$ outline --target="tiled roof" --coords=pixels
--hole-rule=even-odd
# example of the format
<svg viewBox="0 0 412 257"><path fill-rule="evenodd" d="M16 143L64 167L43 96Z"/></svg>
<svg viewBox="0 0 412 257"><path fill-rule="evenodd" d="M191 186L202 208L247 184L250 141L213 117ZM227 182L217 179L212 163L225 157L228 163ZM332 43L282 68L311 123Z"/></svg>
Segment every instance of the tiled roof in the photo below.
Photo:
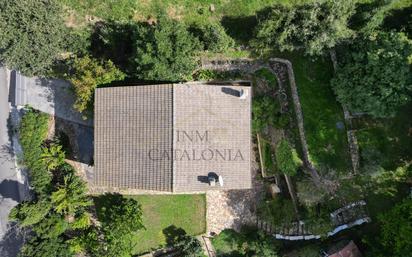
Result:
<svg viewBox="0 0 412 257"><path fill-rule="evenodd" d="M151 161L147 156L148 152L154 148L171 151L172 145L172 126L173 120L172 109L173 85L157 85L155 86L140 86L120 87L100 88L96 90L95 99L95 179L96 185L124 188L138 188L146 190L172 191L172 165L169 160Z"/></svg>
<svg viewBox="0 0 412 257"><path fill-rule="evenodd" d="M242 189L251 187L250 162L250 118L251 90L250 86L230 85L210 85L195 83L121 87L98 88L95 94L95 168L94 183L98 186L174 192L183 192L204 191L212 189ZM223 177L223 186L211 187L207 182L207 177L210 172ZM242 98L237 95L242 89L245 94Z"/></svg>

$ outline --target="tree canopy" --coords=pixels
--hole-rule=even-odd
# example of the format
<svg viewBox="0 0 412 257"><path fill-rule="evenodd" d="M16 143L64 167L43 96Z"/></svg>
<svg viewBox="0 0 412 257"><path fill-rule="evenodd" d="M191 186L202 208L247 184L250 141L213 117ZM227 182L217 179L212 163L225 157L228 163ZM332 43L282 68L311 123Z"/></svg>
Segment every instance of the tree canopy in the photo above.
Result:
<svg viewBox="0 0 412 257"><path fill-rule="evenodd" d="M381 225L381 233L379 236L379 240L383 247L384 251L392 256L397 257L408 256L412 251L412 245L410 241L412 237L412 199L409 198L398 204L390 210L383 214L378 217L379 222ZM381 252L379 256L389 256Z"/></svg>
<svg viewBox="0 0 412 257"><path fill-rule="evenodd" d="M198 39L189 32L187 26L180 22L162 16L152 25L141 23L136 27L135 52L134 58L135 74L138 78L148 80L165 80L174 81L185 80L190 78L197 65L197 52L201 49L201 45Z"/></svg>
<svg viewBox="0 0 412 257"><path fill-rule="evenodd" d="M410 101L410 94L412 90L412 77L410 68L412 53L412 42L403 33L389 32L379 32L367 38L361 38L354 44L344 53L335 77L332 81L332 86L340 102L348 106L349 109L354 112L365 112L376 117L392 117L400 107Z"/></svg>
<svg viewBox="0 0 412 257"><path fill-rule="evenodd" d="M291 51L303 48L305 52L310 55L318 55L326 50L347 39L351 38L355 34L352 30L348 28L348 21L354 12L355 5L353 1L323 1L297 5L275 5L267 11L262 13L259 18L259 23L257 29L256 42L258 46L270 49L278 49L282 51Z"/></svg>
<svg viewBox="0 0 412 257"><path fill-rule="evenodd" d="M98 217L102 225L102 232L104 236L104 244L101 245L104 249L105 256L132 256L133 245L138 242L133 242L132 235L138 231L144 228L142 221L142 213L140 204L135 200L130 198L126 198L119 194L107 194L98 199L97 209Z"/></svg>
<svg viewBox="0 0 412 257"><path fill-rule="evenodd" d="M60 5L54 0L43 0L39 1L25 0L0 0L0 29L1 33L0 42L0 61L5 63L9 68L16 69L27 75L44 75L50 68L57 56L62 52L65 29L62 18Z"/></svg>

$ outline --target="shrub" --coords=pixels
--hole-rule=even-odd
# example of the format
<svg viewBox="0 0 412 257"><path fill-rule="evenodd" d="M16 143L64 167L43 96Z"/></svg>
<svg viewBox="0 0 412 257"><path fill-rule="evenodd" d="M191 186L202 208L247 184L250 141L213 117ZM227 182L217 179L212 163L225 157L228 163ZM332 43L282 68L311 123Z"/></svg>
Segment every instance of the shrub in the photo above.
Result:
<svg viewBox="0 0 412 257"><path fill-rule="evenodd" d="M71 74L68 78L73 85L76 96L76 100L74 106L76 110L82 113L91 109L92 101L95 88L99 85L107 84L115 80L124 80L125 74L115 67L111 61L101 61L88 56L79 58L75 57L70 65L71 67Z"/></svg>
<svg viewBox="0 0 412 257"><path fill-rule="evenodd" d="M48 115L39 112L29 108L22 118L19 130L19 138L23 152L23 161L29 170L30 183L33 185L35 192L40 194L45 193L49 190L51 179L51 173L47 169L43 162L42 157L43 152L41 146L46 138L48 129Z"/></svg>
<svg viewBox="0 0 412 257"><path fill-rule="evenodd" d="M56 144L52 144L48 147L42 147L42 152L41 157L45 165L49 171L54 169L64 164L65 160L65 154L63 150L62 151L62 146Z"/></svg>
<svg viewBox="0 0 412 257"><path fill-rule="evenodd" d="M298 156L295 149L293 149L290 145L287 140L283 139L284 140L281 140L276 149L275 155L277 164L280 171L288 175L292 176L296 175L297 171L297 170L302 164L302 162Z"/></svg>
<svg viewBox="0 0 412 257"><path fill-rule="evenodd" d="M289 118L280 112L280 106L278 101L269 96L257 96L253 97L252 106L252 111L253 115L252 120L252 127L253 131L257 133L262 131L268 126L273 126L279 128L281 128L287 125L289 121Z"/></svg>

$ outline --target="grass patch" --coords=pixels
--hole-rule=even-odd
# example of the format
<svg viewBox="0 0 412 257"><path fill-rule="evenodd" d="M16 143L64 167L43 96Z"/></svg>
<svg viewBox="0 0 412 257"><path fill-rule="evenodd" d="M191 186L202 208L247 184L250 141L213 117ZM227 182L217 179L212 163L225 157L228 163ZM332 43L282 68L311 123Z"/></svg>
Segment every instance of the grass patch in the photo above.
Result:
<svg viewBox="0 0 412 257"><path fill-rule="evenodd" d="M142 20L162 14L166 14L173 18L179 19L186 22L218 20L224 16L249 16L254 15L256 11L269 6L273 4L282 2L287 3L287 0L237 0L227 1L205 0L193 0L189 1L183 0L157 0L147 1L125 0L108 0L104 1L98 0L63 0L62 3L66 6L77 11L79 14L96 16L104 19L125 20ZM214 11L209 10L212 3L215 9Z"/></svg>
<svg viewBox="0 0 412 257"><path fill-rule="evenodd" d="M279 56L283 56L292 62L297 86L304 118L304 125L311 159L317 167L326 166L341 172L346 172L351 168L348 144L347 142L346 129L337 129L337 123L340 122L344 123L343 111L340 104L337 102L329 82L333 74L333 70L332 63L327 59L312 60L308 57L305 57L298 53L288 54L276 54Z"/></svg>
<svg viewBox="0 0 412 257"><path fill-rule="evenodd" d="M254 74L254 76L258 78L265 79L268 83L272 90L273 88L273 90L277 89L278 85L277 84L277 79L275 75L269 70L265 68L264 68L257 70Z"/></svg>
<svg viewBox="0 0 412 257"><path fill-rule="evenodd" d="M273 147L270 143L270 142L262 138L260 140L261 145L262 157L262 163L263 163L266 175L271 176L271 175L275 175L277 170L276 167L274 153Z"/></svg>
<svg viewBox="0 0 412 257"><path fill-rule="evenodd" d="M146 228L147 229L137 232L135 241L139 243L135 250L136 254L147 252L153 249L156 249L166 244L167 237L164 234L164 230L172 226L183 229L190 235L198 235L204 233L206 229L206 200L204 194L196 194L194 195L150 195L128 196L135 199L141 204L143 213L143 223Z"/></svg>

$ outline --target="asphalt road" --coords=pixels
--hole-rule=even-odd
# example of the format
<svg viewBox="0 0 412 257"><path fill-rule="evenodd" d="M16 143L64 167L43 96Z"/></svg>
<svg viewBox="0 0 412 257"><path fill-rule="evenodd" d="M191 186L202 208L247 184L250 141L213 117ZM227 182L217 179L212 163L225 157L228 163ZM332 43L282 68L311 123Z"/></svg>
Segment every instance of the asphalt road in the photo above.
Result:
<svg viewBox="0 0 412 257"><path fill-rule="evenodd" d="M10 257L15 256L19 248L20 241L13 228L10 228L10 224L8 219L8 215L11 209L20 202L19 189L19 182L17 178L17 172L10 139L8 131L7 121L9 116L8 89L8 85L7 74L4 68L0 66L0 256L5 256Z"/></svg>

